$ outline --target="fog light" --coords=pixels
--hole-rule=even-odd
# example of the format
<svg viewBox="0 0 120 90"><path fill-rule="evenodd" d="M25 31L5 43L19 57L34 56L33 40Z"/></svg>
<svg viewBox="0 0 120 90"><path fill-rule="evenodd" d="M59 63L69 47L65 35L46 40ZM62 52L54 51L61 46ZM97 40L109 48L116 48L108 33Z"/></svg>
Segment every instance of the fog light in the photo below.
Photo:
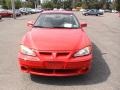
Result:
<svg viewBox="0 0 120 90"><path fill-rule="evenodd" d="M21 70L26 71L28 70L28 67L22 66L21 65Z"/></svg>
<svg viewBox="0 0 120 90"><path fill-rule="evenodd" d="M88 67L82 67L81 70L85 72L88 71Z"/></svg>

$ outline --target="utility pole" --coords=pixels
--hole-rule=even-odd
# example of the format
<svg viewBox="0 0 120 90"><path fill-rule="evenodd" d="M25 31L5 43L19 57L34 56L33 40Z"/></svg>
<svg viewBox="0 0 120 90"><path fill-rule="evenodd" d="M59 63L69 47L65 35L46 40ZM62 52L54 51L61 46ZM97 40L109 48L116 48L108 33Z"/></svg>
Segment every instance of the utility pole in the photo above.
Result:
<svg viewBox="0 0 120 90"><path fill-rule="evenodd" d="M64 5L65 0L63 0L63 10L65 6Z"/></svg>
<svg viewBox="0 0 120 90"><path fill-rule="evenodd" d="M75 0L73 0L72 3L72 8L75 8Z"/></svg>
<svg viewBox="0 0 120 90"><path fill-rule="evenodd" d="M13 18L16 19L15 8L15 1L13 0L11 0L12 8L13 14Z"/></svg>
<svg viewBox="0 0 120 90"><path fill-rule="evenodd" d="M65 0L62 0L63 4L63 9L65 9Z"/></svg>

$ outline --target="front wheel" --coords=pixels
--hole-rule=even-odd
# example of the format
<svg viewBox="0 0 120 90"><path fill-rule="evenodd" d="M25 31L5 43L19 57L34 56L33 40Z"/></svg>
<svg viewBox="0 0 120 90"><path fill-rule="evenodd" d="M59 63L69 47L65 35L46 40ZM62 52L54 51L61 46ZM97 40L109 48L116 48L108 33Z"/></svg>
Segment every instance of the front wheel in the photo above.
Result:
<svg viewBox="0 0 120 90"><path fill-rule="evenodd" d="M96 16L99 16L101 14L96 14Z"/></svg>
<svg viewBox="0 0 120 90"><path fill-rule="evenodd" d="M5 17L7 17L12 18L13 16L14 15L10 14Z"/></svg>
<svg viewBox="0 0 120 90"><path fill-rule="evenodd" d="M85 16L88 16L88 14L85 14Z"/></svg>

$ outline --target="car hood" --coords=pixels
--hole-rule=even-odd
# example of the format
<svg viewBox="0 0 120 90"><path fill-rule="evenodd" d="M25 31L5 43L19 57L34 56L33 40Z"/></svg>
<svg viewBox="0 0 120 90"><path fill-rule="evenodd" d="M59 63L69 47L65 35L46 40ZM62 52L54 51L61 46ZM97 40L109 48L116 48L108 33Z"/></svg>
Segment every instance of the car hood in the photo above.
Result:
<svg viewBox="0 0 120 90"><path fill-rule="evenodd" d="M26 34L22 42L22 44L23 44L29 47L30 48L32 48L38 50L72 50L76 49L81 48L85 45L82 44L88 44L84 42L86 42L86 41L82 39L85 38L83 39L87 38L85 34L82 30L78 29L50 29L38 28L34 28Z"/></svg>

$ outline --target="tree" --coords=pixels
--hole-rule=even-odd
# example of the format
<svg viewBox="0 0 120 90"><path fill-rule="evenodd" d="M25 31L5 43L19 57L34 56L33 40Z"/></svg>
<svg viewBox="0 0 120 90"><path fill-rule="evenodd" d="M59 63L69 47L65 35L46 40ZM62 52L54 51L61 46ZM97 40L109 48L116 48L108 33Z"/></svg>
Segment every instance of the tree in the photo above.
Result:
<svg viewBox="0 0 120 90"><path fill-rule="evenodd" d="M37 2L37 0L25 0L27 1L25 6L33 8L37 7L37 5L41 2Z"/></svg>
<svg viewBox="0 0 120 90"><path fill-rule="evenodd" d="M6 0L6 3L7 9L11 9L11 0Z"/></svg>
<svg viewBox="0 0 120 90"><path fill-rule="evenodd" d="M1 0L1 2L2 8L7 9L11 9L12 8L11 4L11 0ZM21 1L19 0L15 0L15 8L18 9L21 7Z"/></svg>
<svg viewBox="0 0 120 90"><path fill-rule="evenodd" d="M116 10L120 12L120 0L116 0L115 2Z"/></svg>
<svg viewBox="0 0 120 90"><path fill-rule="evenodd" d="M62 1L60 0L53 0L51 1L55 4L57 4L58 1Z"/></svg>
<svg viewBox="0 0 120 90"><path fill-rule="evenodd" d="M82 3L83 2L77 2L76 4L75 2L75 7L81 7Z"/></svg>
<svg viewBox="0 0 120 90"><path fill-rule="evenodd" d="M2 5L2 0L0 0L0 5Z"/></svg>
<svg viewBox="0 0 120 90"><path fill-rule="evenodd" d="M64 7L62 8L67 9L72 9L72 2L71 4L72 0L68 0L64 1L66 0L63 1Z"/></svg>
<svg viewBox="0 0 120 90"><path fill-rule="evenodd" d="M2 0L2 8L7 9L8 9L7 3L6 0Z"/></svg>
<svg viewBox="0 0 120 90"><path fill-rule="evenodd" d="M42 7L48 9L53 9L54 4L52 3L54 2L49 1L47 2L42 4Z"/></svg>
<svg viewBox="0 0 120 90"><path fill-rule="evenodd" d="M71 9L72 7L72 0L52 0L47 2L46 2L42 4L42 7L45 8L54 9L52 8L57 8L60 9L58 8Z"/></svg>
<svg viewBox="0 0 120 90"><path fill-rule="evenodd" d="M26 2L28 3L25 3L25 7L34 8L35 7L34 3L30 2Z"/></svg>
<svg viewBox="0 0 120 90"><path fill-rule="evenodd" d="M88 0L84 0L83 2L82 0L82 8L87 9L89 8L89 4Z"/></svg>
<svg viewBox="0 0 120 90"><path fill-rule="evenodd" d="M21 1L20 0L16 0L15 3L15 8L18 9L21 7Z"/></svg>
<svg viewBox="0 0 120 90"><path fill-rule="evenodd" d="M94 9L111 9L112 5L111 7L112 4L110 0L82 0L82 6L83 8Z"/></svg>
<svg viewBox="0 0 120 90"><path fill-rule="evenodd" d="M34 8L35 8L35 1L37 0L29 0L30 4L31 2L31 7Z"/></svg>
<svg viewBox="0 0 120 90"><path fill-rule="evenodd" d="M99 9L100 7L99 8L99 4L98 0L89 0L89 6L87 6L91 9Z"/></svg>

